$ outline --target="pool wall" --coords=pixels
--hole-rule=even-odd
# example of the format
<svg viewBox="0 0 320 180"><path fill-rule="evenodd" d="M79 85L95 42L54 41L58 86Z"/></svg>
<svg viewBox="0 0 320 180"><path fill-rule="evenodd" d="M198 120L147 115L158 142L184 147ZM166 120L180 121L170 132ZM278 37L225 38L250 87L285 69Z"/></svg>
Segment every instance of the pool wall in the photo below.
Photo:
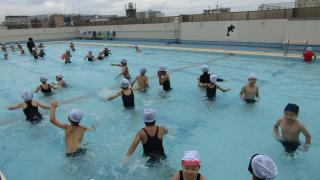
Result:
<svg viewBox="0 0 320 180"><path fill-rule="evenodd" d="M175 23L143 24L121 25L95 26L71 27L62 28L40 29L5 30L0 30L0 41L3 42L24 41L31 36L35 39L40 40L45 40L73 38L80 37L80 31L107 31L114 30L116 33L116 39L121 40L146 40L157 41L178 40L183 43L216 44L237 44L244 45L281 47L284 41L290 40L292 44L304 44L307 39L309 45L320 45L320 38L319 34L320 30L320 20L300 20L278 19L272 19L270 20L250 20L228 21L185 22ZM230 37L226 36L227 32L227 27L232 24L236 27L234 31L230 33Z"/></svg>

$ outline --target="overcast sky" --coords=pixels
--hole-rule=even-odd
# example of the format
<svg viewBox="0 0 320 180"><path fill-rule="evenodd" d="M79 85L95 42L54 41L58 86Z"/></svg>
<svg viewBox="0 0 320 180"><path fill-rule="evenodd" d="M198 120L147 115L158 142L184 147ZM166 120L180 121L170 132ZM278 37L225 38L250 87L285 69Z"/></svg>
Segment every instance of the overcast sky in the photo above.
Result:
<svg viewBox="0 0 320 180"><path fill-rule="evenodd" d="M226 7L231 7L232 11L247 10L256 10L260 4L279 2L279 0L216 0L211 1L209 0L132 0L131 2L136 3L138 11L146 10L150 9L163 11L167 15L173 15L197 13L201 13L203 9L207 9L209 5L214 6L218 3ZM3 21L5 15L32 15L52 13L78 13L78 0L0 0L0 21ZM114 14L122 16L125 15L124 5L131 1L127 0L79 0L80 8L80 13L91 14L99 14L110 15Z"/></svg>

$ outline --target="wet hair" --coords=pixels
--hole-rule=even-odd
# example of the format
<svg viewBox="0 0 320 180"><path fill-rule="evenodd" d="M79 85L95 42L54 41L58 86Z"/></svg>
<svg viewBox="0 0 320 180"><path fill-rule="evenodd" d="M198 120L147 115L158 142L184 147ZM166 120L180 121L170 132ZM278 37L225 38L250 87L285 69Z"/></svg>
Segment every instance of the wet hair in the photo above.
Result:
<svg viewBox="0 0 320 180"><path fill-rule="evenodd" d="M76 126L80 125L79 124L79 122L75 122L71 121L70 117L68 117L68 119L71 124L71 125Z"/></svg>
<svg viewBox="0 0 320 180"><path fill-rule="evenodd" d="M124 88L126 87L122 87L123 90L126 90L130 88L128 87Z"/></svg>
<svg viewBox="0 0 320 180"><path fill-rule="evenodd" d="M150 123L145 122L145 125L148 126L154 126L156 122L155 120L154 122L150 122Z"/></svg>
<svg viewBox="0 0 320 180"><path fill-rule="evenodd" d="M33 38L29 37L28 41L29 39L29 41L33 41Z"/></svg>

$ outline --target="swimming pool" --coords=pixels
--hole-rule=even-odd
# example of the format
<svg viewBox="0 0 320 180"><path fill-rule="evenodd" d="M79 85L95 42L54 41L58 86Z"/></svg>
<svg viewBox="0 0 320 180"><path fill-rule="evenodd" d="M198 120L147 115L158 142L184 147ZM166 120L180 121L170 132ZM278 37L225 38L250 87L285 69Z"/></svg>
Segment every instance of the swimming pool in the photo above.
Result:
<svg viewBox="0 0 320 180"><path fill-rule="evenodd" d="M72 64L65 65L60 59L61 54L68 48L68 42L46 44L47 57L43 60L34 61L30 55L22 57L16 53L9 52L9 61L0 60L1 83L0 94L0 169L6 174L8 179L117 179L121 180L146 179L162 180L172 178L167 176L167 169L159 170L146 168L143 163L141 145L127 165L123 163L123 159L137 131L144 126L142 116L143 109L151 107L158 111L158 124L167 126L170 131L164 142L170 169L180 170L180 161L185 150L198 150L202 160L201 173L209 179L250 179L247 166L251 156L256 153L266 154L273 158L279 169L278 179L319 179L320 161L318 157L320 151L319 142L320 126L317 122L320 96L320 63L306 64L297 59L292 59L258 56L237 55L154 49L143 48L142 53L137 53L131 48L110 46L113 55L101 62L90 63L82 60L89 49L96 55L104 46L76 44L77 51L73 54ZM45 97L40 94L35 94L35 98L47 104L54 99L65 102L57 111L57 118L66 122L69 111L76 107L87 113L82 123L89 126L95 121L99 124L96 131L87 133L83 144L90 150L83 159L70 162L65 156L64 132L50 124L48 118L49 112L44 110L45 120L37 126L32 125L24 120L25 118L21 111L7 111L6 107L21 101L20 97L21 91L25 88L35 89L40 83L38 78L43 74L49 74L49 82L54 81L54 75L58 72L62 73L66 82L71 86L67 89L56 90L53 97ZM301 108L300 118L312 135L312 146L307 153L300 152L295 159L287 158L281 145L274 140L272 127L277 118L281 117L283 109L288 102L298 103ZM118 63L123 58L127 58L131 76L137 75L140 67L145 65L148 69L147 74L150 78L151 89L146 94L136 93L136 109L125 111L120 98L107 103L103 98L118 90L120 79L114 79L121 69L110 66L110 63ZM201 64L208 64L211 71L228 80L227 82L219 83L222 87L231 88L230 92L224 94L219 92L216 101L210 102L206 100L204 91L197 87L197 78L201 73ZM240 101L238 95L250 72L257 73L262 98L260 102L254 105L247 105ZM156 78L156 72L161 65L167 65L171 77L172 91L164 94Z"/></svg>

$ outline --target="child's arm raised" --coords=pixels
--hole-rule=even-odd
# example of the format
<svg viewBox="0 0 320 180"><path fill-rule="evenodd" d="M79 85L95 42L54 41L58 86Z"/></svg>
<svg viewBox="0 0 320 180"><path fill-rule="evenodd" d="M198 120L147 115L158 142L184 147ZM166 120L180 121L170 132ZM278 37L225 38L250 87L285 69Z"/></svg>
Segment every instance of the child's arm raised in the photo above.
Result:
<svg viewBox="0 0 320 180"><path fill-rule="evenodd" d="M56 113L56 108L58 107L58 103L57 101L53 101L51 104L50 120L51 123L58 127L62 129L67 129L68 127L68 125L66 124L62 124L64 123L59 122L59 120L57 120L55 115Z"/></svg>

